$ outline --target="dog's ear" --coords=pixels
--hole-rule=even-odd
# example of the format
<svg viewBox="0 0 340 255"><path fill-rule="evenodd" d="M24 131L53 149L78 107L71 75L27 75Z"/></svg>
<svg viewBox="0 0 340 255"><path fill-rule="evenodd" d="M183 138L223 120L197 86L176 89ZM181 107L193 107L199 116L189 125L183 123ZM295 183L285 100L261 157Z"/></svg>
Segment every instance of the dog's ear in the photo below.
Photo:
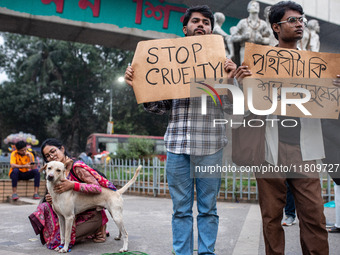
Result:
<svg viewBox="0 0 340 255"><path fill-rule="evenodd" d="M41 167L39 171L41 174L42 171L46 169L47 165L46 163L42 168Z"/></svg>
<svg viewBox="0 0 340 255"><path fill-rule="evenodd" d="M64 165L65 165L65 169L68 171L70 171L72 167L73 163L73 160L69 158L67 158L67 159Z"/></svg>

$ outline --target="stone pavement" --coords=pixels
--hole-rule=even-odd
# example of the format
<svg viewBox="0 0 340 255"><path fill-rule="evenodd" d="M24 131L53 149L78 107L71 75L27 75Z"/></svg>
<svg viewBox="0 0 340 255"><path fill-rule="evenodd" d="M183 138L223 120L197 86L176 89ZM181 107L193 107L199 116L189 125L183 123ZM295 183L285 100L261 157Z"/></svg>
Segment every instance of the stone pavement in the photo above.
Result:
<svg viewBox="0 0 340 255"><path fill-rule="evenodd" d="M170 199L127 195L124 195L124 216L125 226L129 234L129 250L142 252L152 255L170 255L172 249L171 244L172 240L171 233L171 219L172 207ZM260 213L258 204L218 202L218 210L220 217L220 221L218 237L216 245L216 254L227 255L265 255L262 234ZM37 201L25 198L23 200L36 204L27 204L17 205L6 203L0 204L0 255L16 255L33 254L35 255L56 254L56 251L52 251L41 245L39 238L34 232L27 217L32 212L35 210ZM117 229L111 218L109 219L108 228L110 235L105 243L94 243L90 240L76 245L72 250L72 255L97 255L116 252L122 247L122 241L115 241L113 237L118 234ZM299 255L301 252L299 241L299 231L298 224L290 227L285 227L286 239L286 254L291 255ZM329 234L330 254L333 255L340 254L340 234ZM335 217L335 208L325 208L325 212L326 216L329 221L334 221ZM197 240L197 233L195 228L195 240ZM195 208L194 213L198 214Z"/></svg>

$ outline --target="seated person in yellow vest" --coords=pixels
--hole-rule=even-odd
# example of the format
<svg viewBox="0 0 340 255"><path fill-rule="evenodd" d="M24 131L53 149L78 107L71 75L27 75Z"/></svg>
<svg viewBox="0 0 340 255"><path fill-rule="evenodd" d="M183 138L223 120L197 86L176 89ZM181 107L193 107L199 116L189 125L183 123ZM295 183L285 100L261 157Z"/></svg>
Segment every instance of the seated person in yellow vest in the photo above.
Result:
<svg viewBox="0 0 340 255"><path fill-rule="evenodd" d="M13 190L12 199L15 200L19 199L17 192L17 184L18 180L26 180L34 178L34 192L33 199L40 199L38 192L40 181L40 174L37 168L37 164L35 163L33 154L27 150L27 143L23 141L20 141L15 144L16 150L11 153L10 163L11 169L10 167L9 175L12 180L12 188Z"/></svg>

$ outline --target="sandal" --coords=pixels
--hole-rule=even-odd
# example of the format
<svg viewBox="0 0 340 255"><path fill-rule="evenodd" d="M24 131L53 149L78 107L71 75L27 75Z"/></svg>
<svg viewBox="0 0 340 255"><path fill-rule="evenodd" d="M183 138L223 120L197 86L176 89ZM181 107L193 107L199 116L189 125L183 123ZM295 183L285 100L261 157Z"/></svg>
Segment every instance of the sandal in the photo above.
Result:
<svg viewBox="0 0 340 255"><path fill-rule="evenodd" d="M334 226L332 227L327 229L329 233L340 233L340 228Z"/></svg>

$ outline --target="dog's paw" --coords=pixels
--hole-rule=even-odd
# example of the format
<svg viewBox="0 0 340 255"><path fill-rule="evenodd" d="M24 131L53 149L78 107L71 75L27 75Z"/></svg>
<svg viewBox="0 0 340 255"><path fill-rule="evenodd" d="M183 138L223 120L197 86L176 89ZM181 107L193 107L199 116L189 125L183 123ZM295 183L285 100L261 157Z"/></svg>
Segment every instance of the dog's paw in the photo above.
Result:
<svg viewBox="0 0 340 255"><path fill-rule="evenodd" d="M114 236L114 240L121 240L121 237L120 236L116 236L115 238Z"/></svg>
<svg viewBox="0 0 340 255"><path fill-rule="evenodd" d="M127 249L121 248L119 251L120 253L127 252L129 250Z"/></svg>
<svg viewBox="0 0 340 255"><path fill-rule="evenodd" d="M56 251L58 251L62 248L58 247L57 247L53 250Z"/></svg>

